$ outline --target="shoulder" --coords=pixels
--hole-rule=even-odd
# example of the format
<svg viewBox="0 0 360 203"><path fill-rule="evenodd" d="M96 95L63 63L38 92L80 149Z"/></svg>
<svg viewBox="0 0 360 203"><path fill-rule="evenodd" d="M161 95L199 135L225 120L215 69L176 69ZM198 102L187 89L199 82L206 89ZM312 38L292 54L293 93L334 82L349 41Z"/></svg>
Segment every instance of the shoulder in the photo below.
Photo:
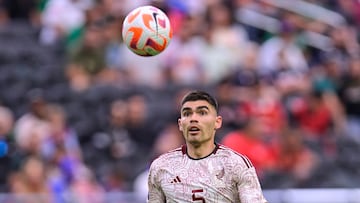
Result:
<svg viewBox="0 0 360 203"><path fill-rule="evenodd" d="M253 166L253 165L247 156L244 155L235 151L228 147L224 145L219 144L218 147L217 154L222 157L227 159L230 162L238 166L240 166L243 168L252 168Z"/></svg>
<svg viewBox="0 0 360 203"><path fill-rule="evenodd" d="M162 168L168 165L170 165L177 160L179 160L184 155L182 147L180 147L173 150L167 152L163 154L162 154L156 158L152 161L150 169L158 168Z"/></svg>

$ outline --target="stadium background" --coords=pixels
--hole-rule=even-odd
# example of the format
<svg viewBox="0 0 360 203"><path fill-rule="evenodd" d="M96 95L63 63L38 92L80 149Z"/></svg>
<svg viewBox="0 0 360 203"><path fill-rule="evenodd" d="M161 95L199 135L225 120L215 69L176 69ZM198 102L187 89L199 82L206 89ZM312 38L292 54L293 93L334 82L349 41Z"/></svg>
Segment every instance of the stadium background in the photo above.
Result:
<svg viewBox="0 0 360 203"><path fill-rule="evenodd" d="M358 202L360 194L360 161L358 157L360 136L360 69L359 52L360 2L355 0L195 0L137 0L0 0L0 202L101 202L144 202L146 194L146 171L151 160L159 154L183 143L176 124L179 98L189 89L197 88L211 91L219 100L225 124L216 137L219 143L233 143L254 162L267 198L271 202ZM131 9L144 4L152 4L166 11L174 29L174 38L166 51L158 56L149 58L134 56L121 42L121 24L124 17Z"/></svg>

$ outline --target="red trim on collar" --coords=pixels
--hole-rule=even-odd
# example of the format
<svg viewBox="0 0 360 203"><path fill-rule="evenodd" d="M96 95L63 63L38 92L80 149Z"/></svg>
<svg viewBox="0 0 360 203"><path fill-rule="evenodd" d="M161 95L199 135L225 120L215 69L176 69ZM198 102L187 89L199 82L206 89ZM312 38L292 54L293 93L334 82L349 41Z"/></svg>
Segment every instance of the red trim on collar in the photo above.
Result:
<svg viewBox="0 0 360 203"><path fill-rule="evenodd" d="M215 147L212 153L215 154L216 154L216 153L219 148L219 144L215 143Z"/></svg>
<svg viewBox="0 0 360 203"><path fill-rule="evenodd" d="M183 155L186 155L187 153L187 146L186 145L182 145L181 150Z"/></svg>

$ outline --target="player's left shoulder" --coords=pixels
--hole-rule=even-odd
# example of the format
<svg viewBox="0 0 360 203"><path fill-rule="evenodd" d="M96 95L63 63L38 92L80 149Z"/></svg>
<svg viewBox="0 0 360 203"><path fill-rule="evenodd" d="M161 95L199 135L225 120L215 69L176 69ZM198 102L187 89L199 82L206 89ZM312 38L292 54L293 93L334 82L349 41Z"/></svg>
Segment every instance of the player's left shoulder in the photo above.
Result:
<svg viewBox="0 0 360 203"><path fill-rule="evenodd" d="M217 153L221 156L226 159L231 160L231 162L235 164L239 164L246 168L252 168L253 166L252 162L250 160L246 155L239 153L228 147L224 145L220 144L218 144L218 149Z"/></svg>

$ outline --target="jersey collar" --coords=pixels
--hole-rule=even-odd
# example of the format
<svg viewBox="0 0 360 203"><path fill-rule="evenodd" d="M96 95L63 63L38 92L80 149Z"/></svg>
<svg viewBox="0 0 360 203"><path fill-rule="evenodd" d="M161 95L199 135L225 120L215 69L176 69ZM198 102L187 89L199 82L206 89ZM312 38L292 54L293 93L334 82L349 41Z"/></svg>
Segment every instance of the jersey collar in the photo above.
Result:
<svg viewBox="0 0 360 203"><path fill-rule="evenodd" d="M190 159L197 160L203 159L208 157L213 154L217 154L216 153L219 148L219 144L215 142L214 145L215 143L215 147L213 151L208 155L204 157L196 159L189 156L187 152L187 147L186 145L182 145L181 150L183 155L187 155Z"/></svg>

